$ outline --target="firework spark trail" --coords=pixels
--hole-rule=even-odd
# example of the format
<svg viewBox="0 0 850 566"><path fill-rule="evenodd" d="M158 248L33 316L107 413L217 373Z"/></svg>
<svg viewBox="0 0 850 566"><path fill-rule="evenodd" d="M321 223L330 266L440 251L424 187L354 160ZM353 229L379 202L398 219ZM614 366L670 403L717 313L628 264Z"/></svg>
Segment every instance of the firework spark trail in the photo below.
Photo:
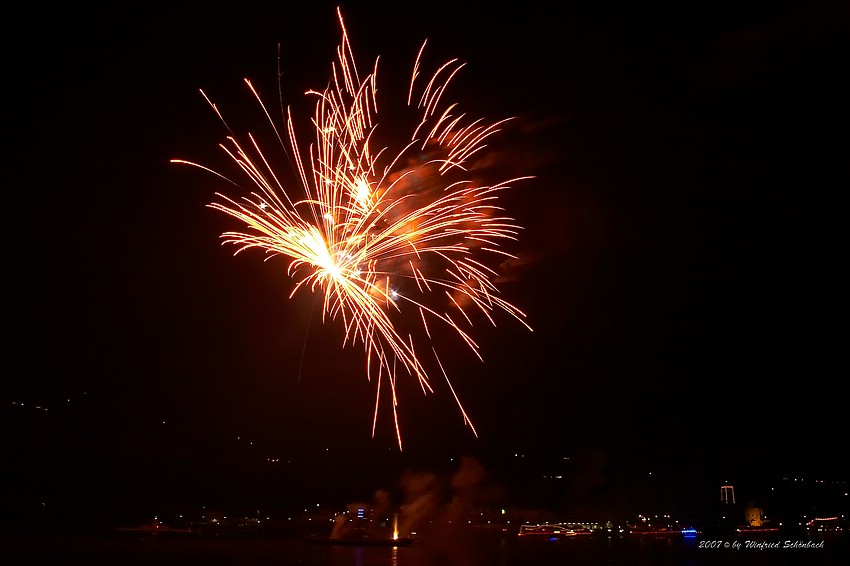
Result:
<svg viewBox="0 0 850 566"><path fill-rule="evenodd" d="M416 57L406 103L420 116L409 141L390 159L387 146L374 153L377 109L377 59L372 72L361 80L341 13L337 11L342 34L329 85L323 92L307 91L317 98L312 124L316 137L306 157L301 153L292 118L287 110L285 142L252 83L246 81L296 168L304 198L294 201L251 133L248 144L244 145L231 133L221 147L251 182L251 193L236 200L218 192L210 207L241 221L247 228L245 232L229 231L222 234L223 243L237 246L235 254L254 247L266 251L267 259L281 255L291 259L287 273L296 281L290 299L301 287L324 293L323 320L341 319L346 334L342 344L361 343L366 351L366 377L378 381L372 430L374 436L382 387L388 384L398 444L401 449L396 378L400 371L416 378L425 394L432 391L429 375L415 345L422 339L402 330L406 311L416 310L426 340L431 341L433 322L449 327L481 359L479 348L470 333L473 312L479 312L495 327L494 311L504 311L530 329L523 312L502 298L492 280L497 273L484 262L485 257L515 257L499 249L500 241L516 239L520 227L497 206L498 193L523 177L487 186L465 178L473 158L505 121L489 124L457 114L457 104L442 106L441 99L462 65L453 59L437 69L413 106L425 42ZM441 375L445 378L466 424L477 434L433 346L429 346ZM216 171L190 161L175 159L175 163L193 165L239 185ZM204 97L223 122L220 111L202 91Z"/></svg>

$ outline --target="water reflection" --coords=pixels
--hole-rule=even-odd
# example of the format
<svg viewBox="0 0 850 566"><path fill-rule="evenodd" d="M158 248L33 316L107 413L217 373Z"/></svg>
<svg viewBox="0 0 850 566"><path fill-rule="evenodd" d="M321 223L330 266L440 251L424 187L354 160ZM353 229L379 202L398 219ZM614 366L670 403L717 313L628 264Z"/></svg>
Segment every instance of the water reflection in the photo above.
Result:
<svg viewBox="0 0 850 566"><path fill-rule="evenodd" d="M144 566L175 564L182 566L231 566L238 564L257 566L561 566L569 564L636 564L725 566L731 562L754 565L801 563L824 566L845 566L850 547L846 538L828 539L825 549L774 551L708 549L699 547L700 539L683 537L672 539L613 537L563 537L559 539L517 537L514 533L479 532L473 529L418 539L408 546L398 547L372 546L330 546L297 539L264 539L248 540L144 538L12 538L0 539L0 562L7 564L83 564L90 566L125 564Z"/></svg>

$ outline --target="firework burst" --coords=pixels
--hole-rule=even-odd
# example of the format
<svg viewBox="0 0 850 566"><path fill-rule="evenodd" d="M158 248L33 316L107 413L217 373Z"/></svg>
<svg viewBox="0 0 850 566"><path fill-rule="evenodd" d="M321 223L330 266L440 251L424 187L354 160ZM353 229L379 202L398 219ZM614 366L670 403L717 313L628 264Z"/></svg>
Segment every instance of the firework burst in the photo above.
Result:
<svg viewBox="0 0 850 566"><path fill-rule="evenodd" d="M448 86L463 64L454 59L438 67L429 80L421 78L422 44L413 67L406 106L415 116L413 132L396 152L378 142L377 61L370 74L360 77L342 17L338 10L342 38L327 89L306 93L317 99L311 125L316 138L302 154L291 115L287 109L283 128L278 129L255 88L246 80L297 171L297 200L251 133L245 143L232 134L220 146L251 183L238 199L219 193L209 206L242 222L244 230L223 232L222 243L236 246L236 253L257 247L271 257L289 257L288 273L295 283L290 296L303 288L323 294L323 320L340 320L345 330L344 344L360 344L366 352L366 377L377 382L372 432L374 436L382 391L388 391L399 448L401 435L398 418L397 377L405 375L415 378L425 394L433 391L429 371L444 377L467 425L477 434L447 375L431 334L447 328L481 358L471 332L475 317L495 326L496 312L506 313L530 329L521 310L499 296L493 263L514 257L499 248L505 240L515 240L520 228L497 204L499 193L524 176L495 184L481 184L470 174L487 141L505 122L487 123L467 118L455 105L442 103ZM171 161L199 167L241 186L220 173L193 162L177 159ZM204 93L206 100L224 122L217 108Z"/></svg>

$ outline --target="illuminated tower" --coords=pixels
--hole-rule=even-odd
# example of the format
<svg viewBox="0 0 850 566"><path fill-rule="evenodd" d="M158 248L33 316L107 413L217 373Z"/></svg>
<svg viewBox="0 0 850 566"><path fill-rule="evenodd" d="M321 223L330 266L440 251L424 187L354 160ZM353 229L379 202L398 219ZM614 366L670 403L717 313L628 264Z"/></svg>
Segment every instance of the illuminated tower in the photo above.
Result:
<svg viewBox="0 0 850 566"><path fill-rule="evenodd" d="M720 495L722 503L727 504L735 504L735 500L734 487L731 485L721 485L721 491Z"/></svg>

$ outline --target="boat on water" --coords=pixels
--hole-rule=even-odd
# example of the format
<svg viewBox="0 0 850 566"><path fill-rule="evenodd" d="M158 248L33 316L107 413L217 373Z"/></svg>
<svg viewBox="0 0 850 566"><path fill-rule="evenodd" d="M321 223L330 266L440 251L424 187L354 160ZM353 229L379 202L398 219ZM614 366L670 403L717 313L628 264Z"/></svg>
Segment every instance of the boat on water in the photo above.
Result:
<svg viewBox="0 0 850 566"><path fill-rule="evenodd" d="M575 530L559 524L549 524L527 525L520 525L518 536L523 537L566 537L577 536L578 533Z"/></svg>
<svg viewBox="0 0 850 566"><path fill-rule="evenodd" d="M628 536L641 537L653 537L657 538L670 537L694 537L701 533L699 530L688 524L683 524L667 515L662 516L656 515L652 517L642 515L638 515L636 520L627 522L625 531Z"/></svg>
<svg viewBox="0 0 850 566"><path fill-rule="evenodd" d="M779 527L769 526L741 526L736 528L736 533L740 535L757 534L771 533L775 533L779 531Z"/></svg>
<svg viewBox="0 0 850 566"><path fill-rule="evenodd" d="M819 517L813 518L806 523L806 531L810 533L845 533L849 531L848 525L843 515L841 517L837 516L829 517Z"/></svg>

